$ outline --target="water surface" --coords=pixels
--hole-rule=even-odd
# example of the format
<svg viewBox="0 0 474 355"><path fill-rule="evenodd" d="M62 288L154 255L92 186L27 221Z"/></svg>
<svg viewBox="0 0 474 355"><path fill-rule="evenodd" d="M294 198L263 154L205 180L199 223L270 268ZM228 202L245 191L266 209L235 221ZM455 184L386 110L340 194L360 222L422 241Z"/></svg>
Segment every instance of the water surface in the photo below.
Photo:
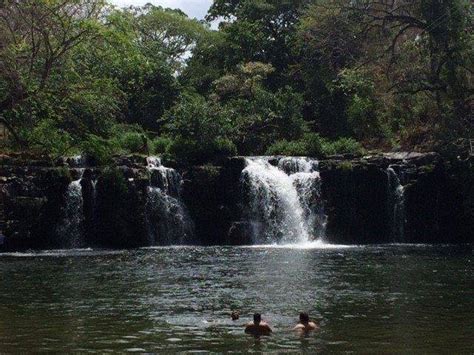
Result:
<svg viewBox="0 0 474 355"><path fill-rule="evenodd" d="M127 351L170 352L183 351L240 352L244 351L313 352L400 352L472 353L474 337L472 251L470 247L393 245L362 247L327 246L314 244L301 247L169 247L123 251L78 250L25 253L0 254L0 349L5 352L38 351ZM259 311L275 330L273 336L256 339L243 333L242 324L250 320L253 311ZM290 330L301 310L307 311L321 325L321 330L307 337L300 337ZM233 308L241 311L241 320L234 322L230 320L230 312Z"/></svg>

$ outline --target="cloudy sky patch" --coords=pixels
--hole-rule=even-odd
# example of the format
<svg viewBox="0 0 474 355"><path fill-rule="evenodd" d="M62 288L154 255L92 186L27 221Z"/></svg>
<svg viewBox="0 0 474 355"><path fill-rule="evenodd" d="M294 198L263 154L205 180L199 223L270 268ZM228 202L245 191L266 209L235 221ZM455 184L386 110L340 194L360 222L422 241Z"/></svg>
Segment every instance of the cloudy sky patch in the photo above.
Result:
<svg viewBox="0 0 474 355"><path fill-rule="evenodd" d="M147 3L151 3L155 5L159 5L168 8L179 8L184 12L190 17L194 17L199 19L203 19L212 3L212 0L111 0L112 3L120 7L126 7L132 5L137 6L141 6Z"/></svg>

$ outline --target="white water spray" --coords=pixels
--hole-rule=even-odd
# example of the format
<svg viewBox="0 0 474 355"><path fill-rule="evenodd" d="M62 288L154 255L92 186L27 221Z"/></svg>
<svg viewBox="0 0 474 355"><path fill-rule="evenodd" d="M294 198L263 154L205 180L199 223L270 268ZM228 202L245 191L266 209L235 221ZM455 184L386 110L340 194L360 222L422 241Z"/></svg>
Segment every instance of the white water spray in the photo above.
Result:
<svg viewBox="0 0 474 355"><path fill-rule="evenodd" d="M171 245L172 244L182 244L190 241L193 235L193 225L186 208L180 197L180 192L182 181L180 174L174 169L165 167L161 164L161 160L157 157L147 157L147 168L150 172L150 185L147 189L147 203L146 207L147 215L147 225L149 241L152 245L161 244Z"/></svg>
<svg viewBox="0 0 474 355"><path fill-rule="evenodd" d="M65 206L63 212L63 217L57 229L59 235L64 241L64 246L68 248L78 248L82 245L84 213L83 212L83 204L82 187L81 182L84 169L78 169L79 173L79 179L72 181L68 186L65 196Z"/></svg>
<svg viewBox="0 0 474 355"><path fill-rule="evenodd" d="M318 162L309 158L299 157L271 158L265 157L246 158L247 166L242 172L242 181L248 188L248 192L250 208L248 218L252 225L254 241L256 243L303 243L323 237L326 222L326 218L323 212L320 189L320 176L317 170ZM277 164L272 165L271 161Z"/></svg>
<svg viewBox="0 0 474 355"><path fill-rule="evenodd" d="M405 209L405 202L404 187L401 183L397 174L393 168L390 165L386 170L388 178L388 204L389 218L391 230L392 242L404 242L404 232L406 220Z"/></svg>

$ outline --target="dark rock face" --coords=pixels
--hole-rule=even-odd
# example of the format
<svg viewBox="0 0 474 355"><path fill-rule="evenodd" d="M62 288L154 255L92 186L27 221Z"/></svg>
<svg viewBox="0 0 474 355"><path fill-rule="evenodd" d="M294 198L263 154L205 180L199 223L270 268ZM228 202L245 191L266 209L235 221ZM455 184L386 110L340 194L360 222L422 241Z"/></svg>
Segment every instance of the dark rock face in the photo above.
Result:
<svg viewBox="0 0 474 355"><path fill-rule="evenodd" d="M389 242L387 232L389 227L387 223L387 202L388 180L385 171L372 164L357 164L345 165L326 163L321 166L322 195L325 202L325 212L328 216L328 223L326 229L327 240L337 243L378 243Z"/></svg>
<svg viewBox="0 0 474 355"><path fill-rule="evenodd" d="M390 217L393 208L388 198L396 185L389 180L388 167L399 178L404 196L403 243L471 243L474 229L474 161L445 162L437 154L395 153L355 159L347 156L333 157L320 162L321 191L327 217L326 241L334 243L358 244L395 242L390 232L393 221ZM79 247L130 248L150 245L147 216L147 190L150 185L160 186L164 183L160 174L146 169L146 158L139 156L115 157L115 168L100 169L82 161L61 159L53 163L43 158L0 155L0 208L1 232L4 236L0 251L12 251L30 249L47 249L64 247L63 238L58 231L58 225L64 217L68 189L72 181L80 179L80 190L82 205L81 229L83 234ZM236 245L252 244L252 227L245 219L248 204L245 184L241 180L241 173L246 164L243 157L236 157L221 161L220 165L181 167L180 172L183 178L181 197L195 226L193 243L205 245L219 244ZM154 243L161 244L167 242L159 237Z"/></svg>
<svg viewBox="0 0 474 355"><path fill-rule="evenodd" d="M3 183L1 187L5 222L3 250L45 249L55 247L59 238L54 227L50 220L59 220L61 213L61 207L64 203L64 194L70 181L70 176L67 170L51 167L41 162L42 167L34 166L19 169L14 165L2 165L0 173ZM14 164L19 162L14 160Z"/></svg>
<svg viewBox="0 0 474 355"><path fill-rule="evenodd" d="M93 212L86 213L92 218L92 225L96 227L89 231L89 245L112 248L123 248L138 247L147 245L146 229L145 224L145 206L144 187L141 181L134 178L135 174L129 170L124 171L120 170L110 170L102 174L97 181L95 205Z"/></svg>
<svg viewBox="0 0 474 355"><path fill-rule="evenodd" d="M252 245L253 241L251 237L253 233L251 224L248 222L234 222L229 229L225 243L229 245Z"/></svg>
<svg viewBox="0 0 474 355"><path fill-rule="evenodd" d="M183 200L189 210L192 219L195 225L195 233L198 240L201 244L209 245L216 244L225 244L225 238L233 222L239 220L242 214L241 197L240 175L245 166L245 159L236 157L228 160L221 166L209 166L193 167L184 173Z"/></svg>
<svg viewBox="0 0 474 355"><path fill-rule="evenodd" d="M327 240L336 243L378 243L397 242L401 240L393 240L390 234L390 216L392 206L387 203L390 190L387 171L389 167L395 171L404 187L404 230L402 242L413 243L463 243L472 242L474 227L474 167L472 161L445 162L437 155L433 153L424 154L416 153L395 153L349 161L345 160L330 160L321 162L322 191L325 202L325 210L328 217Z"/></svg>
<svg viewBox="0 0 474 355"><path fill-rule="evenodd" d="M470 163L466 163L453 165L441 163L428 171L421 169L416 179L409 182L406 188L406 208L407 212L406 241L418 243L430 242L449 243L465 243L474 241L474 166Z"/></svg>
<svg viewBox="0 0 474 355"><path fill-rule="evenodd" d="M58 229L64 221L68 186L72 181L80 179L83 217L79 218L81 224L78 228L82 235L77 247L127 248L145 246L148 242L145 225L145 191L148 180L144 166L139 171L125 167L121 167L103 171L96 168L76 168L77 160L71 161L71 166L63 165L63 161L47 164L43 162L37 167L36 161L30 160L30 165L26 166L19 158L8 159L3 156L0 174L1 179L0 191L2 197L5 220L3 233L5 237L0 250L9 251L32 249L50 249L68 246Z"/></svg>

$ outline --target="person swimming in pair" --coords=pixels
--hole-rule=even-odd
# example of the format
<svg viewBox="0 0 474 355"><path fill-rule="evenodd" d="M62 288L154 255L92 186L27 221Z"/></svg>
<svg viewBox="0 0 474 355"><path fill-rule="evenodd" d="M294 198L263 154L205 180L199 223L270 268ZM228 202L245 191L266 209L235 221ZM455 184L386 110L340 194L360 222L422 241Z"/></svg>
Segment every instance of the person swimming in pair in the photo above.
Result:
<svg viewBox="0 0 474 355"><path fill-rule="evenodd" d="M270 327L266 322L262 321L260 313L255 313L253 316L253 322L250 322L245 325L245 333L254 335L255 336L265 335L269 335L272 333L272 329Z"/></svg>
<svg viewBox="0 0 474 355"><path fill-rule="evenodd" d="M299 316L299 323L292 329L294 330L303 333L308 333L315 330L319 329L319 327L314 322L310 321L308 313L302 312L301 312Z"/></svg>
<svg viewBox="0 0 474 355"><path fill-rule="evenodd" d="M256 336L265 335L271 335L272 331L271 327L267 323L262 321L261 314L255 313L253 317L253 322L250 322L245 325L245 333L251 334ZM301 333L307 334L312 331L319 329L315 322L310 321L308 313L301 312L299 316L299 323L292 329Z"/></svg>

